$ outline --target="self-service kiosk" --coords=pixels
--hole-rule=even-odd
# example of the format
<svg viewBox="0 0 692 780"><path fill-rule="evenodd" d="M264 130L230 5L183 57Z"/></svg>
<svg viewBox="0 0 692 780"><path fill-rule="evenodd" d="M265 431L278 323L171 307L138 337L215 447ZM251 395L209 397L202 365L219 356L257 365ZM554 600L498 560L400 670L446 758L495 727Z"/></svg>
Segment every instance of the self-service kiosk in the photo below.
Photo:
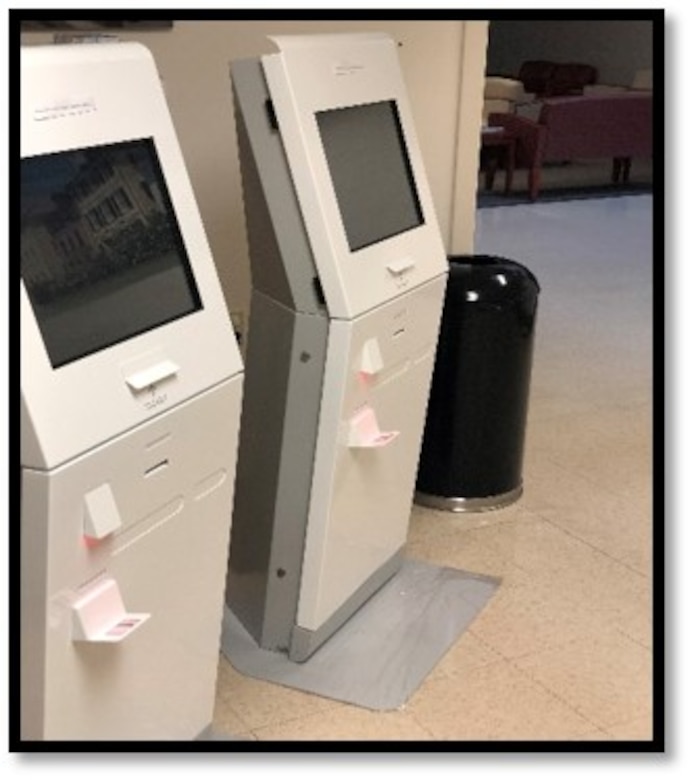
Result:
<svg viewBox="0 0 692 780"><path fill-rule="evenodd" d="M231 65L253 284L246 358L246 374L226 604L262 648L287 652L291 660L304 661L401 567L446 283L447 261L433 207L394 42L384 34L273 37L279 52Z"/></svg>
<svg viewBox="0 0 692 780"><path fill-rule="evenodd" d="M139 44L109 43L23 48L21 55L21 732L22 740L187 740L199 737L211 725L218 663L243 376L241 361L210 251L152 56Z"/></svg>

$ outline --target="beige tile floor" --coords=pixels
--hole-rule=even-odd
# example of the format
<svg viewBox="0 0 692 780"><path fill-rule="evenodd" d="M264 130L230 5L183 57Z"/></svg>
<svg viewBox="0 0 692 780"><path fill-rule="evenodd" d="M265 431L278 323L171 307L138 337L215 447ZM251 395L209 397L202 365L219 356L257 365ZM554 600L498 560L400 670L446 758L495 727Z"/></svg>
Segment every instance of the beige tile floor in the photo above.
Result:
<svg viewBox="0 0 692 780"><path fill-rule="evenodd" d="M509 256L531 267L541 284L541 291L524 466L525 493L519 502L500 511L462 515L412 507L408 557L503 577L498 593L400 711L377 713L242 676L221 658L214 728L253 740L481 741L491 743L498 740L575 741L650 740L652 733L651 298L651 197L633 197L479 210L475 251Z"/></svg>

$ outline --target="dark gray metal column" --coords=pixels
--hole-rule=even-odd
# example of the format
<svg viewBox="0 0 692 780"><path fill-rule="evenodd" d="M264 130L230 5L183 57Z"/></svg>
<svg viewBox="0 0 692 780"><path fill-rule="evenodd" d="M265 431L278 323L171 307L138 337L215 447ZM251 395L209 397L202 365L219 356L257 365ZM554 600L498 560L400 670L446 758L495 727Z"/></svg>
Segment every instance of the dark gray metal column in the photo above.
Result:
<svg viewBox="0 0 692 780"><path fill-rule="evenodd" d="M329 321L312 255L259 60L234 62L232 75L253 287L245 364L245 378L226 597L227 604L262 648L289 651L296 615L329 328Z"/></svg>

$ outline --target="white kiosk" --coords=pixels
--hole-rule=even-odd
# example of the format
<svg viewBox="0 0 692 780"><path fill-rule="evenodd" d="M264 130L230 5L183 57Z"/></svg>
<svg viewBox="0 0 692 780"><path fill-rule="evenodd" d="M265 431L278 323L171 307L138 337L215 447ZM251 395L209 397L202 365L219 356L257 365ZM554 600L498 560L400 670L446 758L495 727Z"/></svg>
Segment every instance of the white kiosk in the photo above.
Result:
<svg viewBox="0 0 692 780"><path fill-rule="evenodd" d="M192 740L202 735L211 723L215 695L243 375L241 361L218 279L154 62L148 51L138 44L112 43L23 48L21 61L21 740Z"/></svg>
<svg viewBox="0 0 692 780"><path fill-rule="evenodd" d="M231 65L253 280L244 395L226 605L263 648L287 652L292 660L304 661L399 569L408 526L448 268L419 149L394 41L384 34L273 37L279 53Z"/></svg>

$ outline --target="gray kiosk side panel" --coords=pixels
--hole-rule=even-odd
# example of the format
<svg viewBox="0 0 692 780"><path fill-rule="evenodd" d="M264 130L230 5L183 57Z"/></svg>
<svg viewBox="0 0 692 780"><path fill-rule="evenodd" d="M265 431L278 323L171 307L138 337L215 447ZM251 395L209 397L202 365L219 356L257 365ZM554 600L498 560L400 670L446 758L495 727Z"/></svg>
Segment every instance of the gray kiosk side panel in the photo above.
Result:
<svg viewBox="0 0 692 780"><path fill-rule="evenodd" d="M20 734L22 740L39 740L44 739L46 655L46 602L45 597L48 572L47 550L48 536L46 525L48 514L48 481L46 473L22 468L20 501L21 505L20 602L20 650L21 654L20 675L21 704L20 711Z"/></svg>
<svg viewBox="0 0 692 780"><path fill-rule="evenodd" d="M262 648L277 650L288 650L296 614L311 486L329 323L325 316L296 313L261 293L253 292L247 348L244 392L226 597L227 604Z"/></svg>
<svg viewBox="0 0 692 780"><path fill-rule="evenodd" d="M260 61L253 58L232 63L231 70L247 229L248 233L253 290L258 290L296 311L317 313L325 307L318 275L297 199Z"/></svg>
<svg viewBox="0 0 692 780"><path fill-rule="evenodd" d="M288 650L296 616L329 328L328 319L311 250L259 59L234 62L231 66L253 286L245 366L245 380L226 598L227 604L262 648Z"/></svg>

